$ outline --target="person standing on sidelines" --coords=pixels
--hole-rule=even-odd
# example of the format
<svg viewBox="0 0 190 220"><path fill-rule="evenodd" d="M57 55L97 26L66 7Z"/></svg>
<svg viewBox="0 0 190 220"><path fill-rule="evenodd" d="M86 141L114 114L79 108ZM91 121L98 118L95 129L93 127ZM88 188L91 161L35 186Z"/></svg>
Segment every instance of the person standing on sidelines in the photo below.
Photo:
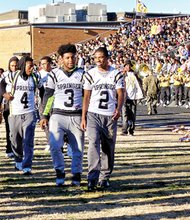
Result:
<svg viewBox="0 0 190 220"><path fill-rule="evenodd" d="M160 104L164 107L165 107L170 104L171 97L170 84L171 78L169 73L165 71L163 71L158 77L159 82L160 86Z"/></svg>
<svg viewBox="0 0 190 220"><path fill-rule="evenodd" d="M156 115L157 113L157 105L159 88L159 82L157 77L153 75L152 69L148 71L148 75L143 81L143 89L147 99L147 101L148 115L152 115L153 111Z"/></svg>
<svg viewBox="0 0 190 220"><path fill-rule="evenodd" d="M12 151L12 146L10 138L10 130L9 126L8 117L10 113L9 106L9 101L8 101L4 99L3 102L2 110L3 112L3 116L5 121L6 135L6 143L7 141L6 148L6 153L7 157L11 158L14 157L14 153ZM3 73L2 75L2 79L8 76L9 74L9 81L12 83L14 76L14 75L18 68L18 63L19 59L15 56L11 58L10 59L8 65L8 70ZM9 87L11 87L11 84L10 84L6 86ZM7 87L6 90L8 89Z"/></svg>
<svg viewBox="0 0 190 220"><path fill-rule="evenodd" d="M2 123L3 117L3 108L4 110L3 106L0 106L0 125ZM0 68L0 83L1 81L4 77L3 76L4 69L2 68Z"/></svg>
<svg viewBox="0 0 190 220"><path fill-rule="evenodd" d="M12 83L10 80L10 74L1 81L0 96L10 101L10 113L9 117L10 135L12 145L15 158L15 170L22 170L24 175L31 175L32 163L33 158L34 138L34 134L36 122L35 111L35 91L36 87L40 88L42 98L43 94L43 87L38 76L33 73L33 59L30 57L22 57L19 62L19 69L14 75ZM10 92L6 91L6 86L11 84L11 88Z"/></svg>
<svg viewBox="0 0 190 220"><path fill-rule="evenodd" d="M43 100L42 117L40 124L41 128L43 129L48 126L48 120L47 115L48 109L47 105L51 106L51 103L53 103L52 110L49 123L49 139L50 149L55 171L56 171L56 185L60 186L64 185L65 179L65 172L64 157L62 153L63 139L65 133L67 134L68 140L72 148L73 153L72 158L71 170L73 175L71 184L74 186L80 186L82 169L83 158L84 140L84 133L80 127L82 111L82 87L83 75L84 71L81 69L76 67L76 49L75 45L68 44L66 45L61 45L58 50L58 53L62 62L62 66L55 69L50 72L48 76L47 84Z"/></svg>
<svg viewBox="0 0 190 220"><path fill-rule="evenodd" d="M89 142L88 155L88 190L92 191L96 189L98 183L101 188L103 189L109 186L109 179L113 169L114 163L114 154L116 138L117 126L117 120L120 116L122 106L124 97L124 81L122 73L112 67L108 63L108 58L109 58L107 49L104 47L100 47L95 51L94 58L96 67L88 71L84 76L84 92L83 107L81 127L83 131L87 129L87 134ZM99 156L102 149L101 157Z"/></svg>
<svg viewBox="0 0 190 220"><path fill-rule="evenodd" d="M177 107L181 106L180 107L183 105L182 101L183 91L184 79L185 77L183 71L179 72L181 71L174 73L173 78L174 84L173 86L174 92L175 106Z"/></svg>
<svg viewBox="0 0 190 220"><path fill-rule="evenodd" d="M184 79L184 97L186 105L185 106L187 109L190 108L190 71L188 71L185 76Z"/></svg>
<svg viewBox="0 0 190 220"><path fill-rule="evenodd" d="M122 108L122 124L123 122L122 129L122 134L126 135L124 134L134 135L136 118L137 104L137 100L139 100L143 99L143 93L140 85L136 75L132 68L132 62L129 60L127 60L124 65L123 72L124 75L125 89L126 90L124 95L125 97L124 104Z"/></svg>

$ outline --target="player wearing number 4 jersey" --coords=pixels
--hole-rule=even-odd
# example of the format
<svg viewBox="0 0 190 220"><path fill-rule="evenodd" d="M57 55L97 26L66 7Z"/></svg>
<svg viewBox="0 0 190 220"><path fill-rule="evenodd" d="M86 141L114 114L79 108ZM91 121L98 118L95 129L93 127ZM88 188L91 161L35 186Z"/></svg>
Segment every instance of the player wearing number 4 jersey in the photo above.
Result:
<svg viewBox="0 0 190 220"><path fill-rule="evenodd" d="M84 131L87 127L87 135L89 140L88 157L88 190L91 191L95 189L99 181L100 188L104 188L109 186L108 180L113 169L114 161L114 151L116 139L117 120L120 116L120 112L122 107L123 101L123 96L124 80L122 75L119 71L108 65L108 52L106 48L101 47L95 51L94 59L97 66L84 75L84 90L83 109L81 127ZM101 150L99 149L101 144ZM101 151L101 158L100 155L100 150Z"/></svg>
<svg viewBox="0 0 190 220"><path fill-rule="evenodd" d="M82 110L82 88L83 70L75 67L76 59L76 49L75 45L69 44L67 45L63 45L59 47L58 52L62 61L62 66L51 71L48 76L47 83L45 90L45 94L43 100L43 118L40 123L42 129L48 125L47 114L48 111L47 106L51 106L52 98L53 96L53 101L52 112L50 117L49 126L49 141L51 154L53 162L57 177L56 178L56 185L59 186L63 185L65 180L65 172L64 157L62 153L63 139L65 133L66 133L73 152L71 168L72 174L72 185L78 186L80 185L82 169L83 154L84 140L84 134L80 127Z"/></svg>
<svg viewBox="0 0 190 220"><path fill-rule="evenodd" d="M0 94L10 102L10 114L9 118L10 134L11 141L13 145L13 150L15 157L15 163L16 161L15 169L19 170L23 170L24 174L29 175L31 174L33 154L34 142L34 133L36 121L35 112L34 113L35 101L34 99L35 95L35 89L36 87L40 88L41 98L43 95L43 87L38 76L33 73L33 59L29 57L23 57L19 62L19 71L15 72L13 80L11 82L9 75L1 82L1 92ZM9 85L10 91L6 91L6 86Z"/></svg>

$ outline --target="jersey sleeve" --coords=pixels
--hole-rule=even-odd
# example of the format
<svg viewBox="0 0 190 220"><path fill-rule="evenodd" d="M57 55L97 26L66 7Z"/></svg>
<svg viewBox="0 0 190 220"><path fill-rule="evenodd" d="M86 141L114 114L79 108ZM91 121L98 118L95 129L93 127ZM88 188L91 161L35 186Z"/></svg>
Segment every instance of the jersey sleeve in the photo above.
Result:
<svg viewBox="0 0 190 220"><path fill-rule="evenodd" d="M50 113L53 105L54 97L55 96L50 96L52 97L49 97L44 108L43 115L44 116L48 116Z"/></svg>
<svg viewBox="0 0 190 220"><path fill-rule="evenodd" d="M121 72L117 72L115 76L116 89L119 89L124 88L124 77L122 73Z"/></svg>
<svg viewBox="0 0 190 220"><path fill-rule="evenodd" d="M0 83L0 104L1 104L3 99L3 95L6 91L6 86L5 77Z"/></svg>
<svg viewBox="0 0 190 220"><path fill-rule="evenodd" d="M91 75L87 72L83 75L83 89L88 90L92 90L93 86L93 79Z"/></svg>
<svg viewBox="0 0 190 220"><path fill-rule="evenodd" d="M39 73L40 72L36 72L35 76L36 75L37 84L37 88L41 88L43 86L43 82L41 77Z"/></svg>
<svg viewBox="0 0 190 220"><path fill-rule="evenodd" d="M7 76L6 75L4 79L6 83L7 84L11 84L13 80L11 77L12 77L10 72Z"/></svg>
<svg viewBox="0 0 190 220"><path fill-rule="evenodd" d="M51 89L55 90L55 85L57 81L57 79L55 74L52 70L52 72L49 72L47 77L47 81L45 87L47 87Z"/></svg>
<svg viewBox="0 0 190 220"><path fill-rule="evenodd" d="M41 118L48 118L48 116L51 110L53 104L54 98L54 90L47 87L46 86L45 91L42 103L41 112Z"/></svg>

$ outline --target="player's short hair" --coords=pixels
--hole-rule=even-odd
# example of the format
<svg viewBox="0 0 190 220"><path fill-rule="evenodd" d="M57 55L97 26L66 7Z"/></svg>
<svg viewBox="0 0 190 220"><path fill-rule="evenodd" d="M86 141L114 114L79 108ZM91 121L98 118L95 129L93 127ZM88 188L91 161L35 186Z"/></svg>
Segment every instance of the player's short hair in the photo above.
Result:
<svg viewBox="0 0 190 220"><path fill-rule="evenodd" d="M57 51L59 55L63 56L63 54L67 53L71 53L76 54L77 50L76 51L76 46L73 44L67 44L65 45L61 45L58 49L58 51Z"/></svg>
<svg viewBox="0 0 190 220"><path fill-rule="evenodd" d="M40 61L45 60L49 63L52 63L52 58L48 56L43 56L40 60Z"/></svg>
<svg viewBox="0 0 190 220"><path fill-rule="evenodd" d="M100 47L94 51L96 52L94 53L99 52L100 52L104 54L104 56L108 58L109 56L109 55L108 51L106 47Z"/></svg>

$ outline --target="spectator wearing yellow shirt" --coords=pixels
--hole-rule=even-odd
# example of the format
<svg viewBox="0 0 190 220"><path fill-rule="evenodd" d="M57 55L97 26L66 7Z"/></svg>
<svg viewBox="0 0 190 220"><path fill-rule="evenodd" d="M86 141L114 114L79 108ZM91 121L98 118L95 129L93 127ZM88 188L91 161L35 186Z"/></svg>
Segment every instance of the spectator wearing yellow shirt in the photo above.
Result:
<svg viewBox="0 0 190 220"><path fill-rule="evenodd" d="M173 79L174 85L173 83L174 93L175 105L178 106L182 106L182 96L183 86L184 80L184 76L183 72L176 72L175 74L174 72Z"/></svg>
<svg viewBox="0 0 190 220"><path fill-rule="evenodd" d="M163 72L158 78L158 79L160 83L160 88L161 92L160 97L160 102L165 108L168 104L169 106L170 100L170 76L167 72Z"/></svg>
<svg viewBox="0 0 190 220"><path fill-rule="evenodd" d="M186 106L184 107L189 108L190 108L190 71L188 71L184 79L184 95Z"/></svg>
<svg viewBox="0 0 190 220"><path fill-rule="evenodd" d="M163 62L162 60L161 62L161 59L157 57L155 63L155 73L158 74L160 73L163 65L162 61Z"/></svg>
<svg viewBox="0 0 190 220"><path fill-rule="evenodd" d="M153 25L152 24L150 34L152 35L156 35L158 32L158 27L154 22Z"/></svg>

